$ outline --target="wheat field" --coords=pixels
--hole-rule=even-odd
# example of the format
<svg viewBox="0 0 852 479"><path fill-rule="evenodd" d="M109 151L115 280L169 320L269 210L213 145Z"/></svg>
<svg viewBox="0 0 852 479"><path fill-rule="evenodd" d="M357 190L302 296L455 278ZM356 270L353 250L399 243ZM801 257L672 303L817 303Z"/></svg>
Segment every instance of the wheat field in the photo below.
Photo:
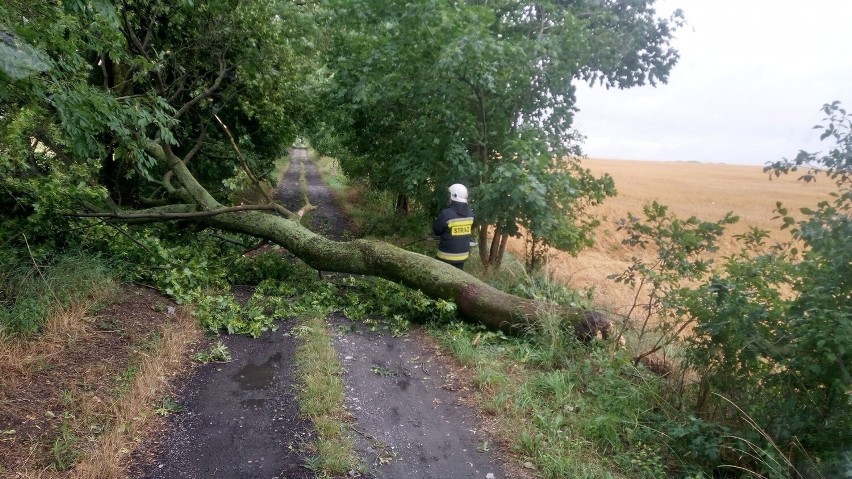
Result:
<svg viewBox="0 0 852 479"><path fill-rule="evenodd" d="M602 224L596 235L596 245L575 257L562 253L557 254L549 263L549 270L555 279L577 289L594 288L597 306L621 314L632 302L632 291L629 287L612 282L606 276L626 270L632 256L637 254L621 244L624 235L616 230L615 222L631 213L641 217L642 207L654 200L668 206L670 211L683 218L694 215L703 221L719 220L730 210L740 217L739 223L730 226L720 246L719 255L729 254L739 249L733 235L745 232L753 225L770 231L772 241L790 241L789 231L779 229L780 220L773 220L776 201L782 201L792 214L802 207L813 207L834 189L833 183L823 178L809 184L799 181L796 174L771 179L759 166L678 162L664 162L599 159L585 159L582 164L597 176L607 172L614 178L618 195L596 208L595 212L601 216ZM510 251L522 256L524 247L522 239L513 239L509 246Z"/></svg>

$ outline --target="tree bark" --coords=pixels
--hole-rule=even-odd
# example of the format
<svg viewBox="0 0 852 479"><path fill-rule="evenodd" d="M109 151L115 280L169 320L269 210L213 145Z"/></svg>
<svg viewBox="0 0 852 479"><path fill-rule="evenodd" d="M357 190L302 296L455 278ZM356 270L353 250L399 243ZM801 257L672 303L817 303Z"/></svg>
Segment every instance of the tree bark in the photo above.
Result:
<svg viewBox="0 0 852 479"><path fill-rule="evenodd" d="M403 213L407 215L410 211L410 207L408 195L400 193L398 193L395 202L395 209L397 213Z"/></svg>
<svg viewBox="0 0 852 479"><path fill-rule="evenodd" d="M479 246L479 252L480 260L483 266L487 270L488 268L488 253L489 249L488 242L488 231L489 227L486 223L479 226L479 238L478 242Z"/></svg>
<svg viewBox="0 0 852 479"><path fill-rule="evenodd" d="M500 240L502 236L502 230L499 226L495 226L494 232L490 246L489 250L488 259L488 263L489 267L494 266L496 267L496 262L497 254L499 250Z"/></svg>
<svg viewBox="0 0 852 479"><path fill-rule="evenodd" d="M509 235L504 233L500 238L500 244L497 258L495 264L495 268L498 269L501 267L509 237Z"/></svg>
<svg viewBox="0 0 852 479"><path fill-rule="evenodd" d="M528 319L539 313L542 306L533 301L507 294L448 264L424 255L405 250L384 242L369 240L359 240L340 242L331 240L310 231L294 221L257 211L247 211L239 213L227 213L202 219L203 223L224 230L249 234L280 245L309 265L318 270L376 276L420 290L429 297L454 301L462 314L491 328L507 331L521 329ZM582 315L582 311L571 307L561 313L575 316Z"/></svg>

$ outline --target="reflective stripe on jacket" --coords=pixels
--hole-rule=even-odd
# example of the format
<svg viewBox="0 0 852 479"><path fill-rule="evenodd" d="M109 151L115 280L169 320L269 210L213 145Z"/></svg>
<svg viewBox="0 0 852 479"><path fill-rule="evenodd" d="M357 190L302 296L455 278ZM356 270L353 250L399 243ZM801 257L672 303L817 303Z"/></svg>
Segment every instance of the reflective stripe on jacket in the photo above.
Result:
<svg viewBox="0 0 852 479"><path fill-rule="evenodd" d="M439 259L449 262L462 262L469 258L471 233L474 220L474 214L467 203L451 202L450 206L443 210L433 223L433 233L440 238L437 255Z"/></svg>

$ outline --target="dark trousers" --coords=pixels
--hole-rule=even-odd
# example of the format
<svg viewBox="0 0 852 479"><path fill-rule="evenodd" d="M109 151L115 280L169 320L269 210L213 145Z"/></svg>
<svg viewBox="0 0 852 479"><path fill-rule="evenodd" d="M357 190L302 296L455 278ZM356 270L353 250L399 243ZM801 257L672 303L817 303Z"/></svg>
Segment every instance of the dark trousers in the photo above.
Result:
<svg viewBox="0 0 852 479"><path fill-rule="evenodd" d="M465 262L464 261L460 262L453 262L444 260L440 260L455 267L463 271Z"/></svg>

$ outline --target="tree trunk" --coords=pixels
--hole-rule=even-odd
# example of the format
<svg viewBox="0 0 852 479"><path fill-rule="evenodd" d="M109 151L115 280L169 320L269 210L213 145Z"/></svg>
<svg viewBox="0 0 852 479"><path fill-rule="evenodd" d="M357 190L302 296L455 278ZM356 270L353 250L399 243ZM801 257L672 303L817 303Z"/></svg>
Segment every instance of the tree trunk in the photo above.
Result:
<svg viewBox="0 0 852 479"><path fill-rule="evenodd" d="M481 263L486 270L491 268L498 269L502 266L502 262L509 236L508 234L502 232L502 228L495 227L494 235L489 245L488 240L488 225L481 225L479 231L479 250Z"/></svg>
<svg viewBox="0 0 852 479"><path fill-rule="evenodd" d="M376 276L422 291L429 297L454 301L462 314L491 328L507 331L521 329L526 323L527 319L537 314L542 306L533 301L507 294L448 264L424 255L405 250L384 242L369 240L358 240L342 242L333 241L310 231L295 221L258 211L247 211L238 213L227 213L202 219L203 223L220 229L247 234L268 240L282 246L310 266L318 270ZM582 311L575 308L563 308L563 314L582 318Z"/></svg>
<svg viewBox="0 0 852 479"><path fill-rule="evenodd" d="M490 246L489 251L488 258L488 262L489 266L496 266L496 261L497 255L499 251L500 239L502 235L502 230L499 226L495 226L494 233Z"/></svg>
<svg viewBox="0 0 852 479"><path fill-rule="evenodd" d="M409 198L406 194L399 193L396 198L395 203L395 209L397 213L402 213L406 214L410 213L410 207Z"/></svg>
<svg viewBox="0 0 852 479"><path fill-rule="evenodd" d="M446 263L424 255L408 251L385 242L372 240L334 241L317 234L302 226L297 220L257 210L235 211L231 208L227 212L194 217L199 223L224 230L251 235L280 245L316 270L376 276L422 291L431 298L454 301L464 316L495 330L516 331L524 329L530 319L544 312L560 314L573 325L579 336L587 337L596 332L595 325L583 309L539 302L505 293ZM185 189L185 198L190 199L203 211L224 209L196 180L183 162L168 149L152 142L147 149L151 154L167 161ZM505 247L499 236L495 236L496 251ZM194 205L185 205L185 211L191 211Z"/></svg>
<svg viewBox="0 0 852 479"><path fill-rule="evenodd" d="M487 271L488 267L488 231L489 227L486 223L479 226L479 239L478 243L479 247L479 252L480 260L483 266Z"/></svg>
<svg viewBox="0 0 852 479"><path fill-rule="evenodd" d="M509 234L502 234L500 238L500 244L497 257L495 263L495 269L499 269L501 267L509 237Z"/></svg>

